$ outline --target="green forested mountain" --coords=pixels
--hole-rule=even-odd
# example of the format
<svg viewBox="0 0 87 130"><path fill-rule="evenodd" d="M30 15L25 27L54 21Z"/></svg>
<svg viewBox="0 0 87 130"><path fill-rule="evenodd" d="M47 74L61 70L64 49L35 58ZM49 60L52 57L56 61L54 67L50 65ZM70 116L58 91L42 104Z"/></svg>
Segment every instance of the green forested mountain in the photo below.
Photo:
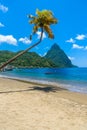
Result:
<svg viewBox="0 0 87 130"><path fill-rule="evenodd" d="M54 64L58 67L64 68L62 67L74 67L74 64L73 66L70 60L62 49L55 43L47 53L45 57L46 58L50 60L54 63L56 63Z"/></svg>
<svg viewBox="0 0 87 130"><path fill-rule="evenodd" d="M16 67L55 67L55 65L52 61L38 55L37 53L33 52L29 52L25 53L25 54L21 56L13 62L10 64ZM18 52L16 53L8 51L0 51L0 64L1 64L5 62L9 59L16 55L18 53L20 52Z"/></svg>
<svg viewBox="0 0 87 130"><path fill-rule="evenodd" d="M56 44L55 43L47 53L45 57L42 57L37 54L38 53L32 52L28 52L21 56L13 62L10 64L16 67L57 67L61 68L66 67L74 67L71 62L70 60L64 52L64 51L60 49L60 47ZM4 51L0 51L0 64L2 64L8 60L9 59L16 55L16 54L20 52L14 53L16 52Z"/></svg>

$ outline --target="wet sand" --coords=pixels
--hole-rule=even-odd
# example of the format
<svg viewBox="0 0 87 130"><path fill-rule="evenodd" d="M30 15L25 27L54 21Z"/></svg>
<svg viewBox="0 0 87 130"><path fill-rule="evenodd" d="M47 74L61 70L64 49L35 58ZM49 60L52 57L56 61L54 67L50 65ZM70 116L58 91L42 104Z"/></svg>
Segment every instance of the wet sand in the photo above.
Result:
<svg viewBox="0 0 87 130"><path fill-rule="evenodd" d="M38 84L33 84L19 81L15 80L0 78L0 130L87 130L87 94L76 93L74 92L70 92L62 88L55 87L51 86L45 86Z"/></svg>

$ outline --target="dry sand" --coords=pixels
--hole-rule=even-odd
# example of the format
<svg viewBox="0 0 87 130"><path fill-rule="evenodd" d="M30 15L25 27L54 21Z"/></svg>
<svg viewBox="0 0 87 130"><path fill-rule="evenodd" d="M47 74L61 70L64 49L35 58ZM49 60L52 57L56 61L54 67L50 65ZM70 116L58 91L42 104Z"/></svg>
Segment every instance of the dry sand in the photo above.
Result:
<svg viewBox="0 0 87 130"><path fill-rule="evenodd" d="M8 79L0 78L0 130L87 130L87 94L79 94L81 93L70 92L66 90L54 87L49 86L45 86L34 84L26 83L14 80Z"/></svg>

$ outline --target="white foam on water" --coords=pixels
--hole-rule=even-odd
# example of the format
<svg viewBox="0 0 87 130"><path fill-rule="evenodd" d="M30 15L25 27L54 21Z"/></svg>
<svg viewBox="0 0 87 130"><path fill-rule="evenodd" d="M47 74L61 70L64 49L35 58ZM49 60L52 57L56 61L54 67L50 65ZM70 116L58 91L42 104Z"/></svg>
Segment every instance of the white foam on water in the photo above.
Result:
<svg viewBox="0 0 87 130"><path fill-rule="evenodd" d="M86 93L87 95L87 87L79 87L74 85L61 83L57 82L52 82L54 81L50 82L52 81L43 80L39 79L41 80L37 80L30 78L25 78L15 77L3 75L0 75L1 78L6 78L18 80L23 81L31 82L32 83L36 83L44 85L49 85L58 87L68 89L70 91L82 93Z"/></svg>

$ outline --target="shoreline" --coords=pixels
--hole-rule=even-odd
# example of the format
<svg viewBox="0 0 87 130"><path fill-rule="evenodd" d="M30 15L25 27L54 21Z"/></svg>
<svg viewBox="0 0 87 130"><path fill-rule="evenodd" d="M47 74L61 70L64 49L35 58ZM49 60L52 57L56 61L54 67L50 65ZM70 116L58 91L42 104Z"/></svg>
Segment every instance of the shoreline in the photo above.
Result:
<svg viewBox="0 0 87 130"><path fill-rule="evenodd" d="M37 130L35 129L42 130L68 130L87 130L87 94L78 93L74 92L71 92L65 89L58 87L49 85L33 84L28 82L24 82L16 80L4 78L0 78L0 129L3 130Z"/></svg>
<svg viewBox="0 0 87 130"><path fill-rule="evenodd" d="M16 80L23 82L26 82L27 83L40 85L45 86L45 85L49 86L49 85L58 87L62 88L71 92L82 93L83 94L87 94L87 88L85 91L85 88L81 88L77 86L69 84L59 83L61 82L57 83L59 82L53 82L41 80L37 80L36 78L36 80L31 78L30 79L19 77L13 77L2 75L0 75L0 79L1 78L9 79Z"/></svg>

